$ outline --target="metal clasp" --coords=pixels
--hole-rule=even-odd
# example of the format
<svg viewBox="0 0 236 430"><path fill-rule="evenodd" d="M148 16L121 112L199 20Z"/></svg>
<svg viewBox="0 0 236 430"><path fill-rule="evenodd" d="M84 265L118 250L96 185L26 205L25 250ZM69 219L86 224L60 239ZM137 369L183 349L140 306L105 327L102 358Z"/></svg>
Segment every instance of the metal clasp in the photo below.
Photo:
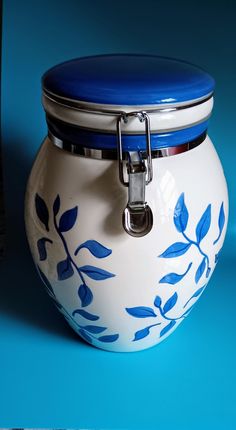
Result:
<svg viewBox="0 0 236 430"><path fill-rule="evenodd" d="M153 224L153 217L152 212L145 200L145 188L152 180L153 175L151 151L150 132L150 119L146 112L142 111L137 112L123 113L117 118L117 126L119 173L120 180L123 185L129 187L128 196L128 202L123 214L123 227L127 233L135 237L141 237L150 232ZM127 123L130 116L136 116L141 122L145 122L146 144L146 164L141 151L129 151L125 153L123 159L121 121ZM128 177L128 181L125 180L124 175L124 163L126 166Z"/></svg>

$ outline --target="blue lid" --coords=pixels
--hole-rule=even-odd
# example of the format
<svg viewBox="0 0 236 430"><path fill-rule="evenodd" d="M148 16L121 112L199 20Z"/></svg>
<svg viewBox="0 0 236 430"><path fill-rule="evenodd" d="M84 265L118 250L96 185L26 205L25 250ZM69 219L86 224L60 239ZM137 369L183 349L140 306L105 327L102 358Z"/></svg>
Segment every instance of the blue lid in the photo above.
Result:
<svg viewBox="0 0 236 430"><path fill-rule="evenodd" d="M189 63L171 58L149 55L124 54L106 55L84 57L65 62L52 68L43 75L43 88L48 91L62 97L68 98L74 100L105 104L122 105L139 105L176 103L190 101L209 95L214 89L214 81L212 77L203 70Z"/></svg>

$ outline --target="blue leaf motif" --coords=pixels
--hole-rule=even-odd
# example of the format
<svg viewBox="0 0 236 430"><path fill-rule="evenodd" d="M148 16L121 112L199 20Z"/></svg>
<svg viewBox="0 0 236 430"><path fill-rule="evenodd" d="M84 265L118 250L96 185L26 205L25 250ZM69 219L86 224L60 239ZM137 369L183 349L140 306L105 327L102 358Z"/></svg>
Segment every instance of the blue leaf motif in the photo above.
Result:
<svg viewBox="0 0 236 430"><path fill-rule="evenodd" d="M182 255L185 254L191 245L191 243L177 242L176 242L165 250L159 257L166 258L174 258Z"/></svg>
<svg viewBox="0 0 236 430"><path fill-rule="evenodd" d="M182 280L185 275L187 274L190 269L192 265L192 263L190 263L188 267L184 273L183 274L171 273L168 274L163 277L159 282L160 283L166 283L174 285L175 284Z"/></svg>
<svg viewBox="0 0 236 430"><path fill-rule="evenodd" d="M217 264L219 259L219 257L222 251L222 247L218 252L219 253L215 254L215 264Z"/></svg>
<svg viewBox="0 0 236 430"><path fill-rule="evenodd" d="M80 334L82 338L90 343L92 343L92 340L90 336L82 329L80 331L79 329L79 334Z"/></svg>
<svg viewBox="0 0 236 430"><path fill-rule="evenodd" d="M48 226L49 220L49 213L46 204L42 198L36 193L35 198L35 206L37 215L39 219L44 225L47 231L49 231L49 224Z"/></svg>
<svg viewBox="0 0 236 430"><path fill-rule="evenodd" d="M58 280L63 281L61 280L65 280L71 277L74 273L74 271L69 258L64 259L66 260L61 261L57 264L57 268Z"/></svg>
<svg viewBox="0 0 236 430"><path fill-rule="evenodd" d="M206 267L206 258L204 257L201 262L196 272L195 277L195 282L198 283L204 272Z"/></svg>
<svg viewBox="0 0 236 430"><path fill-rule="evenodd" d="M177 301L178 297L177 293L176 292L168 299L163 308L163 313L165 314L171 310L175 305Z"/></svg>
<svg viewBox="0 0 236 430"><path fill-rule="evenodd" d="M103 332L107 329L106 327L102 327L93 325L86 325L88 326L84 326L83 329L87 332L91 333L92 334L98 334Z"/></svg>
<svg viewBox="0 0 236 430"><path fill-rule="evenodd" d="M153 309L149 307L141 306L140 307L126 308L127 313L128 313L132 316L138 318L143 318L156 317L156 315Z"/></svg>
<svg viewBox="0 0 236 430"><path fill-rule="evenodd" d="M92 292L86 284L81 284L83 285L80 285L78 292L79 297L81 301L81 305L82 307L86 307L86 306L90 305L93 299L93 295Z"/></svg>
<svg viewBox="0 0 236 430"><path fill-rule="evenodd" d="M220 238L224 227L225 221L224 205L223 201L222 203L220 209L218 221L219 232L218 236L214 242L213 243L214 245L218 242Z"/></svg>
<svg viewBox="0 0 236 430"><path fill-rule="evenodd" d="M115 276L115 275L102 269L93 266L87 265L79 268L80 271L85 274L89 277L94 280L104 280Z"/></svg>
<svg viewBox="0 0 236 430"><path fill-rule="evenodd" d="M47 255L46 244L47 242L52 244L53 242L53 241L47 238L42 238L37 241L37 245L39 256L40 261L45 261L47 259Z"/></svg>
<svg viewBox="0 0 236 430"><path fill-rule="evenodd" d="M77 218L78 208L77 206L73 208L68 210L62 214L62 215L59 222L59 228L60 232L66 232L70 230L74 225Z"/></svg>
<svg viewBox="0 0 236 430"><path fill-rule="evenodd" d="M225 222L224 204L223 201L220 208L219 218L218 220L218 224L220 232L222 232Z"/></svg>
<svg viewBox="0 0 236 430"><path fill-rule="evenodd" d="M53 211L55 217L58 213L60 208L60 197L58 194L53 204Z"/></svg>
<svg viewBox="0 0 236 430"><path fill-rule="evenodd" d="M36 266L40 276L45 286L48 291L49 294L55 297L55 294L49 281L45 274L44 274L38 265Z"/></svg>
<svg viewBox="0 0 236 430"><path fill-rule="evenodd" d="M183 315L182 313L182 317L186 318L192 310L195 304L195 303L191 306L190 307L190 308L185 311Z"/></svg>
<svg viewBox="0 0 236 430"><path fill-rule="evenodd" d="M112 335L107 335L99 337L98 340L102 342L109 343L114 342L119 338L119 334L114 334Z"/></svg>
<svg viewBox="0 0 236 430"><path fill-rule="evenodd" d="M184 193L182 193L179 198L175 207L174 214L174 223L177 230L182 233L183 232L184 232L187 226L189 214L188 215L188 211L184 201Z"/></svg>
<svg viewBox="0 0 236 430"><path fill-rule="evenodd" d="M197 243L199 244L204 237L205 237L209 230L211 222L211 204L209 204L206 209L199 221L196 228L196 233Z"/></svg>
<svg viewBox="0 0 236 430"><path fill-rule="evenodd" d="M169 324L162 329L160 333L160 337L161 337L167 333L167 332L173 328L176 323L175 319L174 321L173 319Z"/></svg>
<svg viewBox="0 0 236 430"><path fill-rule="evenodd" d="M79 251L83 248L84 248L88 249L91 253L93 255L98 258L104 258L108 256L112 253L112 250L107 248L98 242L94 240L88 240L80 245L76 250L74 254L75 255L77 255Z"/></svg>
<svg viewBox="0 0 236 430"><path fill-rule="evenodd" d="M183 307L185 308L190 301L194 298L196 298L203 292L206 287L206 283L205 285L197 290L190 298Z"/></svg>
<svg viewBox="0 0 236 430"><path fill-rule="evenodd" d="M148 336L150 332L150 327L147 327L143 329L136 332L133 341L137 341L142 339Z"/></svg>
<svg viewBox="0 0 236 430"><path fill-rule="evenodd" d="M78 314L86 319L91 321L95 321L99 319L99 316L92 314L82 309L77 309L73 311L72 316L76 316L74 315Z"/></svg>
<svg viewBox="0 0 236 430"><path fill-rule="evenodd" d="M157 295L154 301L154 306L158 308L162 307L161 306L162 301L160 297L158 296Z"/></svg>
<svg viewBox="0 0 236 430"><path fill-rule="evenodd" d="M191 299L197 297L203 292L206 287L206 283L205 285L197 290L191 297Z"/></svg>

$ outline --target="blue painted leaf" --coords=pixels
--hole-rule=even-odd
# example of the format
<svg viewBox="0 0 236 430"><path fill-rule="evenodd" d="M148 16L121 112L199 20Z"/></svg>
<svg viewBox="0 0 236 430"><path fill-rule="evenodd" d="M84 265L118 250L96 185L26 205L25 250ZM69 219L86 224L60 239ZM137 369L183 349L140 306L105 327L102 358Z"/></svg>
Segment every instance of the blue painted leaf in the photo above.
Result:
<svg viewBox="0 0 236 430"><path fill-rule="evenodd" d="M206 267L206 258L204 257L201 262L196 272L195 277L195 282L198 283L204 272Z"/></svg>
<svg viewBox="0 0 236 430"><path fill-rule="evenodd" d="M119 334L115 334L113 335L108 335L102 336L98 338L99 341L109 343L114 342L119 338Z"/></svg>
<svg viewBox="0 0 236 430"><path fill-rule="evenodd" d="M205 285L197 290L191 297L192 298L198 297L204 290L206 286L206 283Z"/></svg>
<svg viewBox="0 0 236 430"><path fill-rule="evenodd" d="M75 255L77 255L80 250L80 249L84 248L88 249L91 253L93 255L98 258L104 258L108 256L112 253L112 250L107 248L98 242L94 240L88 240L80 245L76 250L74 254Z"/></svg>
<svg viewBox="0 0 236 430"><path fill-rule="evenodd" d="M218 222L219 230L222 232L225 222L224 204L223 201L220 208L220 210Z"/></svg>
<svg viewBox="0 0 236 430"><path fill-rule="evenodd" d="M222 248L217 252L219 253L215 254L215 264L218 262L220 254L221 254Z"/></svg>
<svg viewBox="0 0 236 430"><path fill-rule="evenodd" d="M150 332L150 327L147 327L143 329L136 332L133 341L137 341L142 339L148 336Z"/></svg>
<svg viewBox="0 0 236 430"><path fill-rule="evenodd" d="M73 208L68 210L62 214L62 215L59 222L59 228L60 232L66 232L70 230L74 225L77 218L78 208L77 206Z"/></svg>
<svg viewBox="0 0 236 430"><path fill-rule="evenodd" d="M194 302L194 304L190 306L190 308L185 311L182 315L183 318L186 318L192 310L195 304Z"/></svg>
<svg viewBox="0 0 236 430"><path fill-rule="evenodd" d="M153 309L149 307L141 306L140 307L126 308L127 313L128 313L132 316L137 318L141 318L156 317L156 315Z"/></svg>
<svg viewBox="0 0 236 430"><path fill-rule="evenodd" d="M158 296L157 295L154 301L154 306L158 308L162 307L161 306L162 301L160 297Z"/></svg>
<svg viewBox="0 0 236 430"><path fill-rule="evenodd" d="M86 284L81 284L83 285L80 285L78 292L79 297L81 301L81 305L82 307L86 307L86 306L90 305L93 299L93 295L91 290L90 289Z"/></svg>
<svg viewBox="0 0 236 430"><path fill-rule="evenodd" d="M163 308L163 313L165 314L171 310L175 305L177 301L178 297L177 293L176 292L168 299Z"/></svg>
<svg viewBox="0 0 236 430"><path fill-rule="evenodd" d="M70 261L69 258L64 259L66 260L61 261L57 264L57 268L58 280L63 281L61 280L65 280L69 278L73 275L74 271Z"/></svg>
<svg viewBox="0 0 236 430"><path fill-rule="evenodd" d="M159 257L166 258L172 258L180 256L186 253L189 248L191 245L191 243L177 242L176 242L165 250Z"/></svg>
<svg viewBox="0 0 236 430"><path fill-rule="evenodd" d="M108 327L103 327L92 325L86 325L88 326L84 326L83 329L87 332L94 334L98 334L104 332L107 328Z"/></svg>
<svg viewBox="0 0 236 430"><path fill-rule="evenodd" d="M206 283L205 285L197 290L190 298L185 304L183 307L185 308L192 299L198 297L204 290L206 286Z"/></svg>
<svg viewBox="0 0 236 430"><path fill-rule="evenodd" d="M38 265L36 266L39 274L45 286L48 291L49 294L53 296L55 296L54 292L50 283L48 279L44 273L42 271Z"/></svg>
<svg viewBox="0 0 236 430"><path fill-rule="evenodd" d="M213 242L214 246L219 240L221 236L225 222L225 218L224 207L223 201L220 208L220 209L218 221L219 233L217 239Z"/></svg>
<svg viewBox="0 0 236 430"><path fill-rule="evenodd" d="M60 197L58 194L53 204L53 211L55 217L58 213L60 209Z"/></svg>
<svg viewBox="0 0 236 430"><path fill-rule="evenodd" d="M171 273L168 274L163 277L159 282L160 283L166 283L174 285L175 284L182 280L185 275L187 274L190 269L192 265L192 263L190 263L188 267L184 273L183 274Z"/></svg>
<svg viewBox="0 0 236 430"><path fill-rule="evenodd" d="M88 320L93 321L95 321L99 319L99 316L92 314L82 309L78 309L74 311L73 310L72 316L75 316L77 314L81 315L83 317Z"/></svg>
<svg viewBox="0 0 236 430"><path fill-rule="evenodd" d="M39 256L40 261L43 261L47 259L47 255L46 244L47 242L52 244L53 242L53 241L47 238L42 238L37 241L37 245Z"/></svg>
<svg viewBox="0 0 236 430"><path fill-rule="evenodd" d="M93 266L87 265L79 268L80 271L85 274L89 277L94 280L104 280L115 276L115 275L102 269Z"/></svg>
<svg viewBox="0 0 236 430"><path fill-rule="evenodd" d="M183 232L184 232L187 226L189 214L188 215L188 211L184 201L184 193L182 193L179 198L175 207L174 214L174 223L177 230L182 233Z"/></svg>
<svg viewBox="0 0 236 430"><path fill-rule="evenodd" d="M209 230L211 222L211 204L209 204L206 209L199 221L196 228L196 233L197 243L200 243L203 238L205 237Z"/></svg>
<svg viewBox="0 0 236 430"><path fill-rule="evenodd" d="M82 328L80 331L79 329L79 334L80 334L82 338L90 343L92 343L92 339Z"/></svg>
<svg viewBox="0 0 236 430"><path fill-rule="evenodd" d="M36 193L35 198L35 206L37 215L39 219L44 225L47 231L49 231L49 224L48 226L49 220L49 213L46 204L42 198Z"/></svg>
<svg viewBox="0 0 236 430"><path fill-rule="evenodd" d="M173 328L176 323L175 319L174 321L173 319L169 324L162 329L160 333L160 337L161 337L167 333L167 332Z"/></svg>

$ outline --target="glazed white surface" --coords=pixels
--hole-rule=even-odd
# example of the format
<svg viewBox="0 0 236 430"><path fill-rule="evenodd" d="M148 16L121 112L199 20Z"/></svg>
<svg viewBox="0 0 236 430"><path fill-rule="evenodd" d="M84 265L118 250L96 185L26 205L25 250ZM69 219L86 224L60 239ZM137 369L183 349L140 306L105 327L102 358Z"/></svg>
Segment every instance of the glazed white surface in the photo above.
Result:
<svg viewBox="0 0 236 430"><path fill-rule="evenodd" d="M73 155L56 147L46 138L36 158L28 183L26 195L25 216L27 235L34 261L49 280L58 301L70 316L69 322L77 332L76 323L83 325L94 324L108 328L102 335L119 334L119 338L113 343L103 343L93 338L93 344L98 347L113 351L136 351L150 347L158 343L170 334L183 319L177 320L199 297L194 298L184 309L185 304L196 291L207 283L215 267L215 257L222 246L226 229L228 210L227 188L220 161L208 136L204 142L194 149L178 155L153 160L154 179L146 188L146 199L153 212L154 222L151 232L142 238L131 237L124 230L122 224L122 213L127 203L127 189L119 183L117 161L95 160ZM78 217L72 229L64 234L68 249L79 267L89 265L102 268L116 276L103 280L86 279L93 294L92 304L82 308L77 289L81 283L77 273L64 281L58 280L57 271L57 263L65 258L65 250L53 224L53 203L59 193L61 205L58 217L67 210L78 206ZM211 224L208 232L201 242L201 247L209 258L211 273L207 280L204 272L197 285L194 276L203 258L196 246L191 246L185 254L174 258L165 258L159 257L171 244L184 241L183 236L176 229L172 219L177 201L183 192L189 216L186 232L189 237L196 240L196 226L208 205L211 204ZM160 338L161 331L170 322L161 316L159 310L153 304L156 296L161 297L163 304L177 292L178 300L168 314L168 318L176 319L176 325ZM77 247L88 240L95 240L113 252L103 259L96 258L86 249L82 249L76 257L74 253ZM49 211L49 233L38 218L35 207L35 197L36 193L44 199ZM125 308L142 307L153 308L157 317L136 318L129 314ZM184 273L191 261L191 268L183 279L174 285L158 282L168 273ZM37 241L45 236L54 242L47 244L47 259L40 262ZM99 316L99 320L95 322L87 321L80 315L71 316L75 309L81 309ZM219 233L218 218L223 201L226 221L220 239L213 245ZM150 329L150 334L142 339L134 341L135 333L155 323L161 324Z"/></svg>

